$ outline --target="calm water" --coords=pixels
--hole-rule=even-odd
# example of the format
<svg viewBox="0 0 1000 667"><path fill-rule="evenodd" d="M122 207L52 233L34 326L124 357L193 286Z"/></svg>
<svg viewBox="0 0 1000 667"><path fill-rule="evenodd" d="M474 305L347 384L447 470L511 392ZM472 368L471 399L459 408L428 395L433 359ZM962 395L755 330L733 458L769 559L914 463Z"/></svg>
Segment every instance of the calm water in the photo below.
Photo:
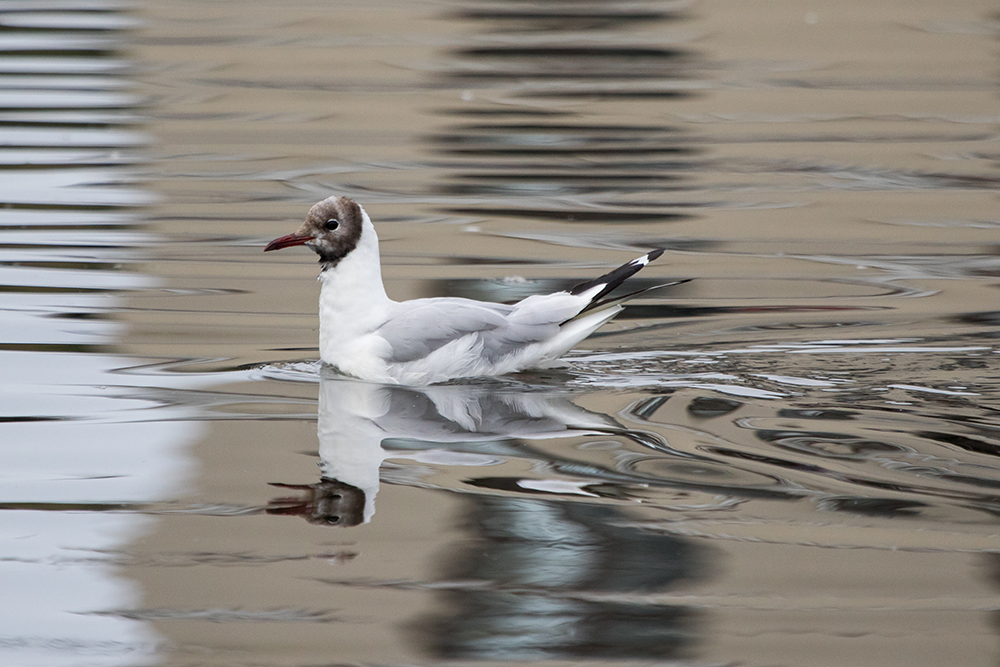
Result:
<svg viewBox="0 0 1000 667"><path fill-rule="evenodd" d="M998 13L989 3L588 1L156 2L1 0L0 5L0 429L0 663L18 666L576 664L761 665L996 665L1000 612L1000 398L997 47ZM336 376L317 365L316 263L307 250L262 255L265 242L293 230L311 203L334 193L363 202L379 228L388 292L396 298L449 294L504 301L573 284L657 246L668 252L641 275L646 282L695 279L636 303L552 371L418 389L369 385Z"/></svg>

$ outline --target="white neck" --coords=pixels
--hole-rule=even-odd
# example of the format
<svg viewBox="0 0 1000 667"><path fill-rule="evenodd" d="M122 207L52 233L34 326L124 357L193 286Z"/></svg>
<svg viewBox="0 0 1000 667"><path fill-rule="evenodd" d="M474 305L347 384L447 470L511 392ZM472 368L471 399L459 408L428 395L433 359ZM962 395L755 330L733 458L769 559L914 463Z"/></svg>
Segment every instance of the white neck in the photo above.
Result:
<svg viewBox="0 0 1000 667"><path fill-rule="evenodd" d="M324 475L360 489L365 494L364 523L369 522L375 511L375 501L380 481L380 466L387 455L381 446L382 439L388 435L376 424L389 408L389 395L377 385L347 380L332 380L322 379L320 385L318 420L317 428L322 471Z"/></svg>
<svg viewBox="0 0 1000 667"><path fill-rule="evenodd" d="M350 343L384 323L391 301L386 294L382 280L377 234L367 214L362 210L363 221L362 232L356 247L335 265L324 270L320 275L321 289L319 309L320 325L320 355L324 362L343 367L343 360L352 353Z"/></svg>

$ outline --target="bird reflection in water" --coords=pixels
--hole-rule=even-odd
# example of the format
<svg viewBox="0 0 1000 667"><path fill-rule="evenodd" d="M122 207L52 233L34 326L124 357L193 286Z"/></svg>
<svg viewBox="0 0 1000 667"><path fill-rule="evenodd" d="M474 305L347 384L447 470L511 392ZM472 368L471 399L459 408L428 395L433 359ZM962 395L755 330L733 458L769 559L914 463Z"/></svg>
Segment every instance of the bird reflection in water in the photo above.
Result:
<svg viewBox="0 0 1000 667"><path fill-rule="evenodd" d="M298 515L315 524L353 526L372 520L381 464L389 457L445 466L490 466L512 457L534 459L552 469L569 468L587 478L586 482L479 475L467 477L463 482L481 492L466 495L465 540L449 547L435 584L442 611L409 626L414 640L434 658L515 661L565 658L676 659L689 655L697 637L698 612L686 606L659 603L654 596L688 581L704 577L711 550L683 538L651 532L628 525L629 515L615 504L601 504L602 496L613 496L626 475L544 455L524 441L626 432L613 418L575 406L566 392L549 387L527 387L495 381L414 388L373 384L338 378L321 380L318 427L322 477L315 485L275 485L305 493L300 497L276 498L267 510L272 514Z"/></svg>
<svg viewBox="0 0 1000 667"><path fill-rule="evenodd" d="M275 498L269 504L266 510L267 514L300 516L312 524L333 526L352 527L367 521L364 511L366 500L365 490L337 480L323 477L317 484L298 484L270 483L275 487L305 492L302 497L291 496Z"/></svg>
<svg viewBox="0 0 1000 667"><path fill-rule="evenodd" d="M373 384L335 376L320 381L318 428L321 480L314 484L271 484L280 488L303 492L301 496L276 498L268 504L267 513L299 516L314 524L348 527L369 522L374 514L380 467L386 458L415 460L420 463L447 466L487 466L500 463L504 457L525 455L513 442L519 438L544 439L585 435L622 429L612 419L576 406L563 394L538 389L516 390L504 383L494 381L418 387ZM549 488L589 495L582 486L563 481L523 480L523 490Z"/></svg>

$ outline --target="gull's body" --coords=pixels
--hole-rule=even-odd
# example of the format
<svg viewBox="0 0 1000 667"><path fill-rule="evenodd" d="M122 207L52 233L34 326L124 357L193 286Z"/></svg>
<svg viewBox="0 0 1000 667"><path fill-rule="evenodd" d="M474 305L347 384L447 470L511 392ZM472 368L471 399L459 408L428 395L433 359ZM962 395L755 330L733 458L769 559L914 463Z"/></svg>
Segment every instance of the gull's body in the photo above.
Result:
<svg viewBox="0 0 1000 667"><path fill-rule="evenodd" d="M332 197L313 206L304 225L295 233L272 241L265 251L304 244L318 253L322 264L320 306L320 358L345 373L369 381L394 384L425 385L461 377L494 376L544 365L558 358L622 310L621 299L601 300L606 294L663 252L655 251L635 260L598 279L577 286L571 290L531 296L513 305L484 302L461 298L429 298L398 302L388 298L382 282L377 234L366 212L354 202L342 197Z"/></svg>

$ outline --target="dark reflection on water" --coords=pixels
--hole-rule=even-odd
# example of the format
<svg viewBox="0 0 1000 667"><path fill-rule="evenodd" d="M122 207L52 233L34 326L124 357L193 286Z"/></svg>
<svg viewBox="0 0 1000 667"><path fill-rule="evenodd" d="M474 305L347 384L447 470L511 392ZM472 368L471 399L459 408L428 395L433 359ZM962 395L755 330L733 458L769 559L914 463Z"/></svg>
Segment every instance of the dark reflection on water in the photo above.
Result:
<svg viewBox="0 0 1000 667"><path fill-rule="evenodd" d="M700 614L685 606L583 599L583 593L644 593L667 590L683 580L700 577L708 551L682 539L614 525L626 519L625 513L610 507L510 498L475 497L466 520L471 540L450 556L442 574L447 581L460 582L439 593L449 612L421 622L421 640L435 657L449 659L531 660L572 657L676 659L686 654L694 640Z"/></svg>
<svg viewBox="0 0 1000 667"><path fill-rule="evenodd" d="M617 524L627 521L625 514L616 508L574 503L484 496L473 499L474 509L464 518L472 538L463 549L448 556L449 564L444 567L444 577L454 580L481 580L502 588L540 587L552 591L580 591L648 592L665 590L683 580L700 576L707 555L691 542L674 537L654 534Z"/></svg>
<svg viewBox="0 0 1000 667"><path fill-rule="evenodd" d="M491 44L456 48L447 53L448 69L442 73L450 85L467 86L468 104L439 112L443 116L470 119L469 123L454 123L427 139L436 154L452 158L437 164L450 172L436 190L459 201L464 197L478 200L474 205L441 207L447 214L538 221L598 223L641 223L691 219L694 202L661 199L663 194L682 190L683 171L691 168L701 151L677 126L595 121L581 114L553 110L532 98L615 100L648 97L660 99L681 98L696 94L691 86L684 84L698 58L690 47L630 41L628 30L644 29L662 38L662 28L684 19L684 8L661 3L587 3L581 6L553 1L512 5L470 2L452 15L481 32L473 40ZM602 199L626 194L639 197L625 208ZM643 201L644 193L658 192L657 201ZM652 39L639 32L637 40Z"/></svg>
<svg viewBox="0 0 1000 667"><path fill-rule="evenodd" d="M667 606L649 606L564 600L543 596L478 592L464 599L457 593L447 594L456 608L456 616L440 622L430 631L436 642L428 647L433 656L444 659L516 660L526 661L564 658L605 659L676 659L690 653L692 612L684 608Z"/></svg>

